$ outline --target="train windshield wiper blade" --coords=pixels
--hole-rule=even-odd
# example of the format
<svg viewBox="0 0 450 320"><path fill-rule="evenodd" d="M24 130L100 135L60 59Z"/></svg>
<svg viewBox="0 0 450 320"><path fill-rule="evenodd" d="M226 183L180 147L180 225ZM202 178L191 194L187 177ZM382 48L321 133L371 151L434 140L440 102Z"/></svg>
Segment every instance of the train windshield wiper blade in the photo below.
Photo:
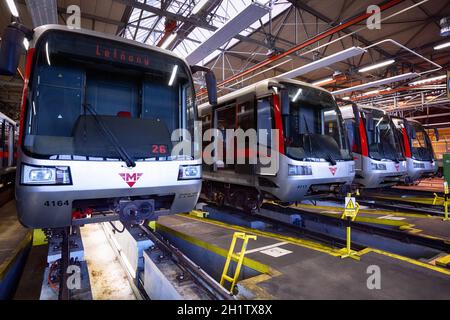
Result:
<svg viewBox="0 0 450 320"><path fill-rule="evenodd" d="M92 115L97 124L108 138L113 146L119 154L122 159L126 163L128 167L135 167L136 165L135 161L134 160L126 151L121 145L114 134L105 124L102 120L103 119L99 118L97 112L92 108L90 104L84 104L84 106Z"/></svg>

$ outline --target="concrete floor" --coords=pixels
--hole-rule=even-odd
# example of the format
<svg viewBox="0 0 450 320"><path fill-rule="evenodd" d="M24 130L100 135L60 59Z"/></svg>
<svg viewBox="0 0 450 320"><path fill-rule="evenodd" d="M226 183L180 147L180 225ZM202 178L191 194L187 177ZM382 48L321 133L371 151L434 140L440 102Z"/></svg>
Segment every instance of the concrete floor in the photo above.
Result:
<svg viewBox="0 0 450 320"><path fill-rule="evenodd" d="M94 300L137 300L130 285L126 274L108 241L101 226L97 224L90 224L81 228L81 234L85 251L85 257L88 267L91 286L92 294Z"/></svg>

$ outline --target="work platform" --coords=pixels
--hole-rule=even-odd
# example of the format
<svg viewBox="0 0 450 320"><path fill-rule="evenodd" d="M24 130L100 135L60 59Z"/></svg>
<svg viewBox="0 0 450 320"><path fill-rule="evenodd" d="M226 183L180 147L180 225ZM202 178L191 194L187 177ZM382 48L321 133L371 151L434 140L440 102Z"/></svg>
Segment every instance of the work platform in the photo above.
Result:
<svg viewBox="0 0 450 320"><path fill-rule="evenodd" d="M409 233L417 234L422 236L442 239L450 242L450 221L443 221L443 217L414 213L410 213L406 210L402 211L394 211L386 209L382 209L370 208L362 205L356 220L357 222L368 223L378 225L384 227L397 229ZM301 204L297 205L298 208L319 214L332 215L330 216L341 217L343 210L343 205L339 205L329 202L317 202L316 205L308 204Z"/></svg>
<svg viewBox="0 0 450 320"><path fill-rule="evenodd" d="M19 279L24 262L26 259L26 254L31 244L32 238L32 232L21 225L17 219L17 217L15 201L9 201L0 207L0 300L10 298Z"/></svg>
<svg viewBox="0 0 450 320"><path fill-rule="evenodd" d="M243 232L257 236L257 240L249 241L238 287L238 298L245 299L450 299L450 270L378 250L366 249L358 252L359 261L352 259L341 259L338 249L311 241L247 228L187 215L161 217L156 225L156 230L203 268L213 277L219 280L234 232ZM377 283L375 278L379 270L381 288L376 290Z"/></svg>
<svg viewBox="0 0 450 320"><path fill-rule="evenodd" d="M444 179L442 178L427 178L420 180L417 184L410 186L398 186L394 187L395 189L404 190L412 190L434 192L444 192Z"/></svg>

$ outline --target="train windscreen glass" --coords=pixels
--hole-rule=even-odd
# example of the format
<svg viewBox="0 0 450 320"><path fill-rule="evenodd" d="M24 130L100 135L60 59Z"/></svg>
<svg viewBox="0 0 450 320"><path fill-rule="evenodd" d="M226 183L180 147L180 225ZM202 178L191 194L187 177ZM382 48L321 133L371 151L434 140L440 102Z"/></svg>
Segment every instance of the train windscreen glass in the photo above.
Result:
<svg viewBox="0 0 450 320"><path fill-rule="evenodd" d="M389 160L398 161L403 160L403 152L395 126L389 117L383 111L374 109L363 109L364 119L366 129L368 148L369 146L369 157L375 160Z"/></svg>
<svg viewBox="0 0 450 320"><path fill-rule="evenodd" d="M410 126L409 127L410 131L409 135L411 140L411 153L414 159L424 161L433 161L433 151L431 142L428 135L422 125L418 123L414 122L409 122Z"/></svg>
<svg viewBox="0 0 450 320"><path fill-rule="evenodd" d="M283 127L285 138L285 145L286 155L291 158L298 160L315 160L320 161L324 159L332 162L353 160L349 151L347 140L344 134L343 123L341 114L332 96L326 92L312 87L295 85L284 83L286 89L281 90L281 98L283 123Z"/></svg>
<svg viewBox="0 0 450 320"><path fill-rule="evenodd" d="M134 160L148 159L168 159L175 142L171 138L172 132L183 127L192 131L196 115L192 77L186 65L181 60L166 54L105 39L53 30L43 35L36 46L35 61L30 81L23 141L24 151L36 157L51 158L83 159L89 157L107 160L120 158L117 149L102 129L105 126Z"/></svg>

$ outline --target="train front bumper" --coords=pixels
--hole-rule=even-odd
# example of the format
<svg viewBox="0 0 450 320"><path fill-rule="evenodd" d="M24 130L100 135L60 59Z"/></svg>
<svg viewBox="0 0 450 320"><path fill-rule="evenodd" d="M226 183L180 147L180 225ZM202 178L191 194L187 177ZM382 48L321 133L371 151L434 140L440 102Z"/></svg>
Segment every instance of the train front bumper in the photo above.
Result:
<svg viewBox="0 0 450 320"><path fill-rule="evenodd" d="M419 180L420 178L433 176L436 172L437 168L437 165L435 161L417 161L413 159L409 158L407 159L408 175L412 183L413 182Z"/></svg>
<svg viewBox="0 0 450 320"><path fill-rule="evenodd" d="M178 178L180 166L187 165L199 165L201 161L161 161L137 162L136 168L127 168L123 162L113 161L73 161L39 160L24 157L19 163L17 173L16 193L17 211L20 222L27 227L36 228L53 228L70 226L72 222L72 215L75 203L79 201L90 201L110 203L112 199L149 197L151 199L173 199L164 212L172 214L191 211L194 207L199 197L201 186L201 179L180 181ZM72 185L25 185L21 183L21 163L38 166L65 166L70 168Z"/></svg>
<svg viewBox="0 0 450 320"><path fill-rule="evenodd" d="M289 159L284 161L281 161L279 171L276 177L273 178L273 181L279 188L261 188L265 191L271 194L281 201L290 202L301 201L307 196L317 192L332 192L341 186L347 184L351 184L355 176L355 161L343 161L339 162L334 166L327 162L310 162L296 161ZM307 175L289 175L289 166L306 166L311 168L311 174Z"/></svg>
<svg viewBox="0 0 450 320"><path fill-rule="evenodd" d="M404 183L407 176L407 166L406 161L401 161L397 163L393 161L379 161L368 158L364 158L362 170L358 170L356 182L365 188L378 188L392 186L402 183Z"/></svg>

